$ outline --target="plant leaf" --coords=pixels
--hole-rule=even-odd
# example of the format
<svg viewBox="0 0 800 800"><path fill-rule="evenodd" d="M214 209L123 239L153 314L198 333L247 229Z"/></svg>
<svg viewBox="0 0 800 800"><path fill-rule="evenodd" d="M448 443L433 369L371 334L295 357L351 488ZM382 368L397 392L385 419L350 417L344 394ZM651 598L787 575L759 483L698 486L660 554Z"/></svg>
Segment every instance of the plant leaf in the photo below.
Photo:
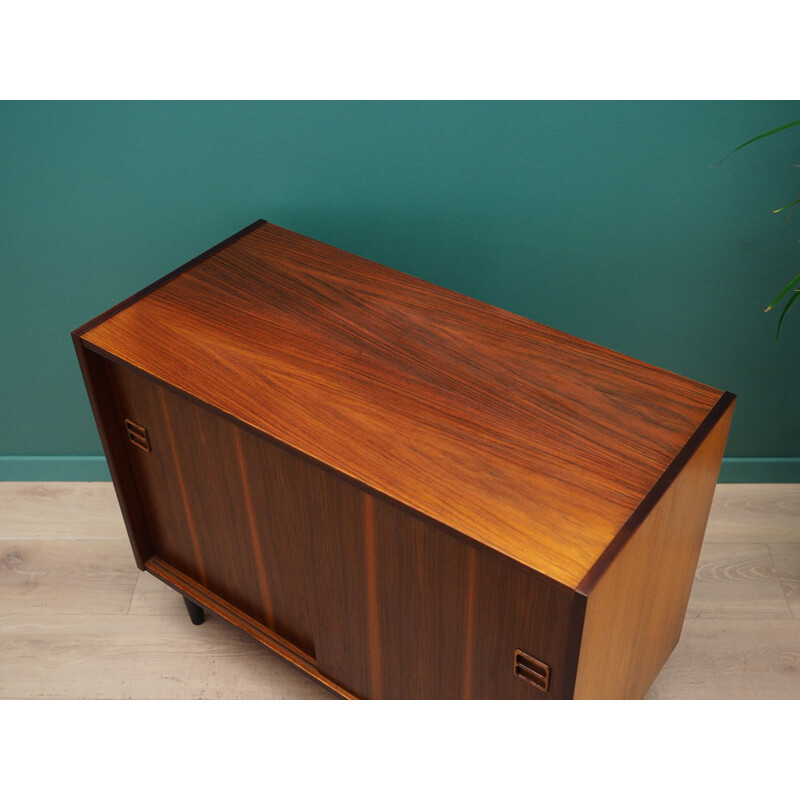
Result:
<svg viewBox="0 0 800 800"><path fill-rule="evenodd" d="M799 197L793 201L785 206L775 210L771 213L779 213L800 203L800 197Z"/></svg>
<svg viewBox="0 0 800 800"><path fill-rule="evenodd" d="M779 319L777 330L776 332L775 343L777 343L780 331L781 325L785 316L788 311L792 306L800 297L800 291L796 291L790 299L786 304Z"/></svg>
<svg viewBox="0 0 800 800"><path fill-rule="evenodd" d="M800 280L800 272L780 293L769 305L765 310L765 312L770 311Z"/></svg>
<svg viewBox="0 0 800 800"><path fill-rule="evenodd" d="M800 120L796 120L754 137L735 148L725 156L714 164L711 166L716 166L734 153L748 145L759 140L800 124Z"/></svg>

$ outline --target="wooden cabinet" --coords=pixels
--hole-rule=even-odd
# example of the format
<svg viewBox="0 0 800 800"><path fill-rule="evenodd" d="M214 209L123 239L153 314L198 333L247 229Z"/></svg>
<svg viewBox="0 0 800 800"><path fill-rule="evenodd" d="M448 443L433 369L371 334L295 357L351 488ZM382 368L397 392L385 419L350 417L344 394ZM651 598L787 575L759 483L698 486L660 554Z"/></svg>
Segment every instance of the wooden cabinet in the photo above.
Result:
<svg viewBox="0 0 800 800"><path fill-rule="evenodd" d="M344 698L559 698L642 697L678 640L733 409L732 396L261 221L73 332L74 342L138 566L247 632Z"/></svg>

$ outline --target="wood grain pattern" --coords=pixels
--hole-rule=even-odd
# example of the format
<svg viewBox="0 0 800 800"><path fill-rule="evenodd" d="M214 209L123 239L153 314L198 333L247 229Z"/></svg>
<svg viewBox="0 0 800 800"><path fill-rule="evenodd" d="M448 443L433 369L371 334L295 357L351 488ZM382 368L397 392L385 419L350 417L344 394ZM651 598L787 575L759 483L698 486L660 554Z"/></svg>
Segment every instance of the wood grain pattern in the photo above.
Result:
<svg viewBox="0 0 800 800"><path fill-rule="evenodd" d="M381 636L381 626L379 620L379 604L377 543L376 539L375 502L371 495L365 494L363 499L364 515L364 531L365 553L364 561L366 573L366 597L368 620L368 637L370 688L370 698L379 699L386 697L383 680ZM398 672L402 671L402 666L398 664Z"/></svg>
<svg viewBox="0 0 800 800"><path fill-rule="evenodd" d="M144 569L144 563L152 553L152 547L146 509L136 483L129 458L129 449L123 426L119 420L113 389L108 380L106 360L87 349L80 337L79 330L72 333L73 343L105 456L135 560L139 569Z"/></svg>
<svg viewBox="0 0 800 800"><path fill-rule="evenodd" d="M306 673L335 694L346 699L357 699L336 683L320 672L314 660L288 640L284 639L233 605L190 578L176 571L156 557L147 561L147 570L153 575L179 590L184 596L202 608L214 613L236 626L279 655L295 667Z"/></svg>
<svg viewBox="0 0 800 800"><path fill-rule="evenodd" d="M647 695L651 699L681 698L686 699L787 699L800 700L800 619L764 619L754 620L693 618L687 620L684 636Z"/></svg>
<svg viewBox="0 0 800 800"><path fill-rule="evenodd" d="M147 504L152 546L159 565L157 574L165 580L179 571L183 583L199 586L231 609L261 625L305 653L322 675L331 675L352 696L376 698L544 698L543 694L513 676L513 653L520 642L553 667L552 689L545 698L564 697L569 684L565 655L573 594L494 554L478 553L467 542L339 479L334 474L228 422L133 371L109 362L106 372L121 420L131 416L147 427L152 450L131 449L129 456L138 492Z"/></svg>
<svg viewBox="0 0 800 800"><path fill-rule="evenodd" d="M558 588L534 575L510 566L506 561L493 557L479 559L476 594L474 661L472 673L472 696L477 699L568 699L574 678L567 660L574 619L572 612L575 596L573 592ZM514 655L518 647L551 667L550 691L544 694L514 675Z"/></svg>
<svg viewBox="0 0 800 800"><path fill-rule="evenodd" d="M637 699L643 697L678 641L684 618L733 410L731 405L604 574L589 594L575 688L575 699Z"/></svg>
<svg viewBox="0 0 800 800"><path fill-rule="evenodd" d="M111 483L0 483L0 519L31 520L30 537L24 536L16 544L41 546L34 556L41 590L50 598L43 604L25 602L23 586L8 586L10 602L0 603L0 698L329 699L334 695L269 651L250 636L212 614L200 628L191 627L179 594L151 575L136 570ZM704 582L705 598L720 614L711 619L688 617L679 643L646 696L650 699L800 699L800 664L796 647L800 639L800 618L739 618L746 610L737 599L743 560L747 587L762 573L758 552L740 549L769 547L777 562L789 558L782 575L800 580L800 565L792 557L797 548L785 538L796 526L793 508L800 507L800 485L717 485L708 528L715 533L708 560L716 566ZM136 587L127 613L124 600L103 603L103 580L90 575L102 575L129 590L128 574ZM96 520L104 520L103 533L116 548L99 553ZM731 508L747 509L748 525L742 526ZM82 575L75 568L78 563L93 565ZM726 551L730 553L730 567L725 566ZM57 549L67 543L75 550Z"/></svg>
<svg viewBox="0 0 800 800"><path fill-rule="evenodd" d="M375 587L378 640L377 649L388 668L383 668L382 696L391 699L458 699L468 691L473 668L470 656L469 636L474 635L474 626L469 628L469 575L471 556L474 551L468 544L439 532L421 520L410 518L395 506L379 501L372 502L376 544L374 554L376 583Z"/></svg>
<svg viewBox="0 0 800 800"><path fill-rule="evenodd" d="M249 619L300 649L322 674L332 676L351 695L375 698L513 697L542 699L542 694L513 676L511 659L520 642L546 660L554 676L548 698L565 696L569 683L565 652L572 595L500 556L477 552L467 542L339 479L326 470L230 423L135 372L109 361L105 375L117 405L117 419L133 418L147 428L152 450L131 447L129 457L138 495L145 499L152 547L163 579L180 572L182 582L214 595L215 601ZM532 605L542 614L531 620Z"/></svg>
<svg viewBox="0 0 800 800"><path fill-rule="evenodd" d="M750 484L720 484L716 488L709 524L705 538L706 542L731 544L735 542L773 544L800 544L800 495L795 484L759 484L755 491Z"/></svg>
<svg viewBox="0 0 800 800"><path fill-rule="evenodd" d="M235 444L237 463L242 492L251 542L255 568L257 573L259 589L264 616L267 625L271 630L276 630L276 621L269 577L267 577L266 560L261 542L260 525L253 499L253 492L251 488L251 480L244 451L243 437L239 429L233 429L231 433Z"/></svg>
<svg viewBox="0 0 800 800"><path fill-rule="evenodd" d="M265 223L81 334L85 345L117 357L388 497L574 589L723 394L699 384Z"/></svg>
<svg viewBox="0 0 800 800"><path fill-rule="evenodd" d="M769 544L769 549L784 596L793 618L800 619L800 544L791 545L779 544Z"/></svg>
<svg viewBox="0 0 800 800"><path fill-rule="evenodd" d="M466 619L466 627L464 643L463 690L461 699L472 699L474 695L474 685L473 678L475 658L475 638L474 634L475 624L475 603L476 605L478 555L474 548L470 548L468 555L467 578Z"/></svg>
<svg viewBox="0 0 800 800"><path fill-rule="evenodd" d="M276 447L228 424L225 420L161 387L134 372L109 362L107 368L108 380L113 389L119 417L131 417L146 424L152 445L151 453L129 448L136 484L148 510L153 553L314 656L314 641L309 604L311 593L303 563L310 551L311 525L296 525L292 491L296 493L291 465Z"/></svg>
<svg viewBox="0 0 800 800"><path fill-rule="evenodd" d="M30 539L75 539L118 540L125 537L125 529L118 502L110 482L0 482L0 540L9 539L19 540Z"/></svg>
<svg viewBox="0 0 800 800"><path fill-rule="evenodd" d="M241 628L328 687L346 697L555 699L572 697L642 696L677 640L730 419L734 397L287 231L258 223L73 334L139 567ZM518 654L547 675L546 682L520 679Z"/></svg>
<svg viewBox="0 0 800 800"><path fill-rule="evenodd" d="M251 636L212 614L201 627L191 626L178 594L169 592L180 605L181 615L143 616L100 614L72 614L53 618L45 614L15 613L0 616L0 698L9 699L292 699L335 700L335 695L276 655ZM128 543L127 561L131 562Z"/></svg>
<svg viewBox="0 0 800 800"><path fill-rule="evenodd" d="M112 483L107 481L89 482L9 482L0 482L0 538L21 539L37 538L54 539L126 539L124 523ZM793 541L800 542L800 494L796 484L717 484L704 540L709 545L717 544L732 545L736 543L780 544L791 545Z"/></svg>
<svg viewBox="0 0 800 800"><path fill-rule="evenodd" d="M126 614L130 606L136 581L136 575L128 544L123 541L93 541L91 548L82 542L57 540L2 540L0 544L0 613L5 614L34 612L56 616L64 614Z"/></svg>
<svg viewBox="0 0 800 800"><path fill-rule="evenodd" d="M739 619L758 618L787 618L791 615L769 546L765 544L739 543L705 543L701 551L686 617L718 618L731 617Z"/></svg>
<svg viewBox="0 0 800 800"><path fill-rule="evenodd" d="M307 530L312 538L311 558L305 566L313 575L314 587L311 593L318 622L315 629L315 651L319 670L333 679L346 691L357 697L382 697L380 677L373 672L374 628L370 626L368 554L364 494L357 488L305 460L293 456L286 461L291 464L292 482L301 500L291 504L295 518L291 530Z"/></svg>
<svg viewBox="0 0 800 800"><path fill-rule="evenodd" d="M722 419L728 419L724 426L726 433L730 426L730 419L735 401L735 395L725 392L698 427L687 440L677 455L657 481L585 575L577 588L580 593L588 595L630 539L641 527L643 522L693 458L697 450L706 440ZM715 481L719 471L724 445L724 441L716 465L712 462L708 462L708 474L701 476L701 486L708 484L709 479ZM697 505L697 509L704 520L708 517L709 508L703 505Z"/></svg>

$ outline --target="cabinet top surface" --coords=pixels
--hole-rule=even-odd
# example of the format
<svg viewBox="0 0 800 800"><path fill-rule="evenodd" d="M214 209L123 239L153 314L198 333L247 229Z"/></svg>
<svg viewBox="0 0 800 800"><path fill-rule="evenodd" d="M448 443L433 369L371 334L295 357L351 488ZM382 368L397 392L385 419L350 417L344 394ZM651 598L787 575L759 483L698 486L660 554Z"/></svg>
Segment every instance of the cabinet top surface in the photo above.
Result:
<svg viewBox="0 0 800 800"><path fill-rule="evenodd" d="M138 368L376 490L574 589L719 401L724 393L265 222L80 333L83 342Z"/></svg>

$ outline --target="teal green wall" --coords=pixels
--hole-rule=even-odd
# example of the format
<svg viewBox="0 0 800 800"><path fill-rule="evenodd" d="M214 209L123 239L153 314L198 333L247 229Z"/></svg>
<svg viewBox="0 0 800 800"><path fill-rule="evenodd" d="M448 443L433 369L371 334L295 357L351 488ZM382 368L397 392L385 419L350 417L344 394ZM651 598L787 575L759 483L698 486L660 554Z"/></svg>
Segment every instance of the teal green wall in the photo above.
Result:
<svg viewBox="0 0 800 800"><path fill-rule="evenodd" d="M104 478L104 461L68 333L75 327L259 217L739 395L723 476L735 480L800 480L800 400L800 312L789 318L780 345L772 347L776 318L759 310L798 270L800 222L769 214L800 191L799 134L787 132L746 149L712 170L708 166L743 140L800 116L799 102L380 102L0 103L0 379L0 479Z"/></svg>

